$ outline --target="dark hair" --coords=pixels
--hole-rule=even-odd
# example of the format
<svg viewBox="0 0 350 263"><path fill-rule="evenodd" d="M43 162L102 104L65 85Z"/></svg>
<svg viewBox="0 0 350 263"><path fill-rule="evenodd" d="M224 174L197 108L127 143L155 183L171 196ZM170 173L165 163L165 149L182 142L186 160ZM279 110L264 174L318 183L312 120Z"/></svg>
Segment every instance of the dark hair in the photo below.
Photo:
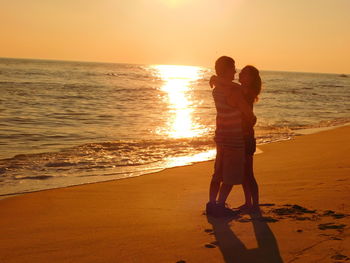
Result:
<svg viewBox="0 0 350 263"><path fill-rule="evenodd" d="M248 73L249 83L244 87L248 89L247 90L248 98L252 103L258 101L258 95L260 94L261 90L262 83L261 78L259 74L259 70L253 66L249 65L246 65L242 70L242 72L245 71Z"/></svg>
<svg viewBox="0 0 350 263"><path fill-rule="evenodd" d="M222 56L218 58L215 63L215 69L217 76L223 76L226 72L228 69L236 67L235 66L235 60L230 57L226 56Z"/></svg>

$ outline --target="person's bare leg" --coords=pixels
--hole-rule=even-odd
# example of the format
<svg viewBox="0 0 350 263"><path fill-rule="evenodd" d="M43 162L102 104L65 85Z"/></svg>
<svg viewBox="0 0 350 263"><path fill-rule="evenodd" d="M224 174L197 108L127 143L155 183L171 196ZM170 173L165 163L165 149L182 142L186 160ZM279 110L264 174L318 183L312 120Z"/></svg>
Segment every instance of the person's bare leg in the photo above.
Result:
<svg viewBox="0 0 350 263"><path fill-rule="evenodd" d="M253 207L258 208L259 206L259 192L258 185L254 176L254 174L252 174L250 187L252 195L252 197Z"/></svg>
<svg viewBox="0 0 350 263"><path fill-rule="evenodd" d="M248 167L247 172L249 172L247 175L248 183L252 201L252 204L253 208L258 208L259 206L259 194L258 185L254 176L253 165L253 156L247 156L246 160Z"/></svg>
<svg viewBox="0 0 350 263"><path fill-rule="evenodd" d="M250 208L252 205L252 197L250 187L249 175L251 172L251 167L249 157L250 156L246 155L246 160L244 170L245 168L244 174L244 178L242 186L243 188L245 199L245 203L239 207L238 208L242 210Z"/></svg>
<svg viewBox="0 0 350 263"><path fill-rule="evenodd" d="M242 210L250 208L252 205L252 197L250 189L249 178L248 180L247 176L246 174L242 185L244 193L245 199L245 203L239 207L237 208L241 210Z"/></svg>
<svg viewBox="0 0 350 263"><path fill-rule="evenodd" d="M214 204L216 203L216 199L219 191L220 189L220 182L214 181L212 180L210 184L209 195L209 202Z"/></svg>
<svg viewBox="0 0 350 263"><path fill-rule="evenodd" d="M232 189L233 185L229 185L224 183L222 183L219 191L218 204L224 205L226 201L228 196L230 193Z"/></svg>

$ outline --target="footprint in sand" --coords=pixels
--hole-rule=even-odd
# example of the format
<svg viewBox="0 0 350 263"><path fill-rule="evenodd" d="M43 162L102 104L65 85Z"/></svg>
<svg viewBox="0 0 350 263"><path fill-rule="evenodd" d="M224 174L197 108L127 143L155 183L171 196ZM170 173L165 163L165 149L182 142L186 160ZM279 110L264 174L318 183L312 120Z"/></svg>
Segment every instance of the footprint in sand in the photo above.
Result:
<svg viewBox="0 0 350 263"><path fill-rule="evenodd" d="M336 212L331 210L327 210L321 215L324 216L330 216L336 219L340 219L345 217L348 216L348 215L340 213L336 213Z"/></svg>
<svg viewBox="0 0 350 263"><path fill-rule="evenodd" d="M268 222L272 223L280 221L278 219L271 217L265 217L263 216L256 219L262 222Z"/></svg>
<svg viewBox="0 0 350 263"><path fill-rule="evenodd" d="M206 248L216 248L216 245L209 243L208 243L204 245Z"/></svg>
<svg viewBox="0 0 350 263"><path fill-rule="evenodd" d="M295 217L296 220L303 221L308 220L312 220L312 218L310 217L306 217L299 216Z"/></svg>
<svg viewBox="0 0 350 263"><path fill-rule="evenodd" d="M259 204L259 206L275 206L275 204L273 203L267 203L263 204Z"/></svg>
<svg viewBox="0 0 350 263"><path fill-rule="evenodd" d="M333 229L345 229L343 228L347 225L343 224L327 223L323 223L325 224L319 224L318 227L320 230Z"/></svg>
<svg viewBox="0 0 350 263"><path fill-rule="evenodd" d="M316 210L310 210L301 206L297 205L293 205L287 204L283 206L285 206L286 207L273 209L270 211L280 216L291 215L300 215L305 213L309 213L311 214L316 213Z"/></svg>
<svg viewBox="0 0 350 263"><path fill-rule="evenodd" d="M341 238L335 237L331 237L331 240L344 240Z"/></svg>
<svg viewBox="0 0 350 263"><path fill-rule="evenodd" d="M336 260L349 261L350 259L348 256L338 253L337 253L330 258Z"/></svg>
<svg viewBox="0 0 350 263"><path fill-rule="evenodd" d="M209 243L215 246L218 246L219 244L219 242L217 241L212 241L214 242Z"/></svg>

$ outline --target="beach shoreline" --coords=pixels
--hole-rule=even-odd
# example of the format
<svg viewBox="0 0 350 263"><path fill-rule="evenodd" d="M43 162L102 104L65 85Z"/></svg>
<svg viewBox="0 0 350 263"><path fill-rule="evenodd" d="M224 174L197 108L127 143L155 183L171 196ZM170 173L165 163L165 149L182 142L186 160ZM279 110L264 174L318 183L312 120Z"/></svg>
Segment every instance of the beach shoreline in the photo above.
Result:
<svg viewBox="0 0 350 263"><path fill-rule="evenodd" d="M0 194L0 200L10 198L15 196L22 195L44 191L56 189L66 188L90 184L109 182L117 180L122 180L129 179L150 174L156 174L162 171L173 168L185 166L190 166L198 163L205 162L210 162L215 159L199 161L192 161L188 163L171 167L162 168L156 169L149 171L145 170L144 172L141 172L137 175L120 178L115 179L115 178L103 181L96 181L84 183L75 184L64 186L59 186L50 188L35 190L33 191L17 192L6 194ZM265 143L257 144L257 147L255 155L263 153L260 146L267 144L283 141L289 140L293 140L294 137L308 135L317 133L329 130L331 130L350 125L350 123L347 123L339 125L324 127L312 128L308 128L296 130L292 131L296 134L292 138L276 141Z"/></svg>
<svg viewBox="0 0 350 263"><path fill-rule="evenodd" d="M350 207L347 203L350 162L348 155L350 126L338 128L304 136L299 136L291 140L262 145L263 154L256 155L255 170L260 187L261 199L264 221L244 216L238 220L222 221L214 221L202 214L207 200L209 182L213 166L213 161L202 162L191 165L165 169L155 175L151 174L136 177L131 180L116 180L42 191L15 196L0 200L0 208L2 212L0 236L0 261L7 262L155 262L229 262L233 260L240 262L326 262L350 256L350 244L348 235ZM241 187L235 187L228 201L234 208L244 202ZM277 214L277 210L299 206L306 209L293 211L286 214Z"/></svg>

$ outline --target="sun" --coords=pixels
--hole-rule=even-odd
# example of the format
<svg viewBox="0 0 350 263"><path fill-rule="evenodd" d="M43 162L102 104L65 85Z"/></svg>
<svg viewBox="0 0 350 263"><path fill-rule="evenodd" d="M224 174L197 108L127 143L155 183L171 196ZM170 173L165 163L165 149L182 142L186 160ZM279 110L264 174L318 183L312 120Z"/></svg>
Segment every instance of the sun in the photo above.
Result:
<svg viewBox="0 0 350 263"><path fill-rule="evenodd" d="M184 0L160 0L160 2L161 2L167 6L172 7L177 7L189 1L187 0L188 1Z"/></svg>

